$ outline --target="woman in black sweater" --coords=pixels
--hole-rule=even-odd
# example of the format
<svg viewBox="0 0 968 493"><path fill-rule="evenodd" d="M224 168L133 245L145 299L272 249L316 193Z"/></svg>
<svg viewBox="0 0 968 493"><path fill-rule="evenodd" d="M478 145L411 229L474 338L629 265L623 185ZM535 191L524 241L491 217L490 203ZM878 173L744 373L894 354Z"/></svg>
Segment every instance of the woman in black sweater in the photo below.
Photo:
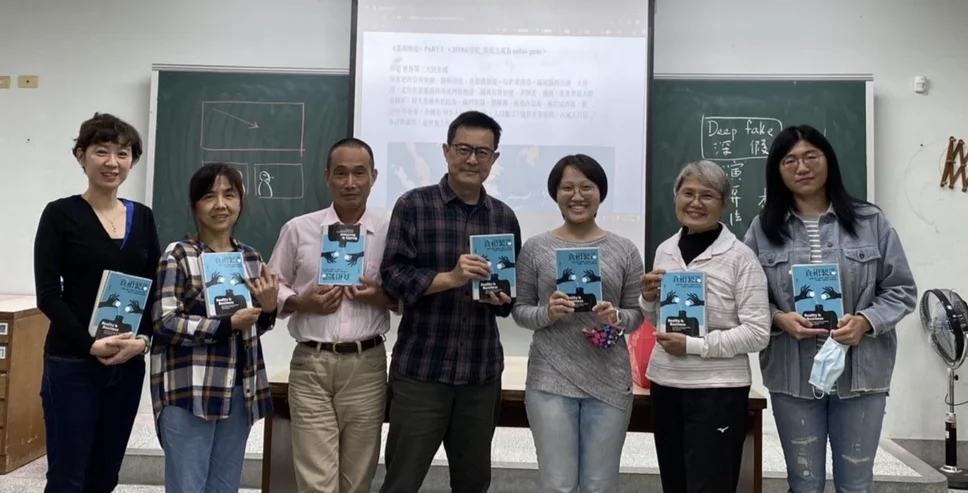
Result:
<svg viewBox="0 0 968 493"><path fill-rule="evenodd" d="M134 127L109 114L97 114L82 124L72 153L89 180L86 192L49 202L41 215L35 239L34 264L37 303L40 310L51 320L45 345L44 370L41 393L44 412L48 466L46 492L110 492L116 487L120 468L140 402L145 374L145 354L150 345L152 297L142 309L143 317L135 332L95 340L89 329L103 272L107 270L152 279L161 253L152 211L143 204L117 197L118 189L142 154L142 139Z"/></svg>

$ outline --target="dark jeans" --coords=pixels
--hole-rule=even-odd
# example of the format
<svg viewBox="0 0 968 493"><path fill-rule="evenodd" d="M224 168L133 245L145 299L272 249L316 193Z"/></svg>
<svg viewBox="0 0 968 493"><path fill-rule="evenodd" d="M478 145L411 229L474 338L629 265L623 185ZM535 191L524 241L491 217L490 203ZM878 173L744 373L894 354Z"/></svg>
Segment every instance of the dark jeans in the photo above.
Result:
<svg viewBox="0 0 968 493"><path fill-rule="evenodd" d="M746 432L748 402L750 387L694 389L682 389L662 386L652 382L650 390L655 444L663 493L736 493Z"/></svg>
<svg viewBox="0 0 968 493"><path fill-rule="evenodd" d="M145 374L145 360L138 355L122 365L104 366L94 358L80 359L59 357L45 354L41 393L45 424L48 467L45 493L110 493L117 487L119 472L140 402Z"/></svg>
<svg viewBox="0 0 968 493"><path fill-rule="evenodd" d="M390 416L385 456L386 474L380 493L418 493L435 455L443 442L448 460L452 493L486 493L491 482L491 446L501 401L500 379L487 385L452 385L414 380L403 376L391 369L389 378Z"/></svg>

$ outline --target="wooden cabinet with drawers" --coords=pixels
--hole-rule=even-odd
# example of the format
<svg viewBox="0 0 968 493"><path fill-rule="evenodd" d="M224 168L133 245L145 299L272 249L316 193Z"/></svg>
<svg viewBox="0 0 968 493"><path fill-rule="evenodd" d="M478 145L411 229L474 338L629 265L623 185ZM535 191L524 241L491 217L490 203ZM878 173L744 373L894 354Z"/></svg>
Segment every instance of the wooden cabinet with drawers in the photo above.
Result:
<svg viewBox="0 0 968 493"><path fill-rule="evenodd" d="M48 319L36 307L35 296L0 295L0 474L6 474L46 454L45 431L40 393L43 370L43 348L49 325Z"/></svg>

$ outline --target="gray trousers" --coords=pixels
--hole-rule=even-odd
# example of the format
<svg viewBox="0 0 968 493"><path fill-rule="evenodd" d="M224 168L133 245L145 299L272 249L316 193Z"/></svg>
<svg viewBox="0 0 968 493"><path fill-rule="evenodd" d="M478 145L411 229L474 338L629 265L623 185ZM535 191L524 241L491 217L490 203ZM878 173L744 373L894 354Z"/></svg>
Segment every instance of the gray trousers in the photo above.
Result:
<svg viewBox="0 0 968 493"><path fill-rule="evenodd" d="M491 446L501 401L501 379L485 385L451 385L410 379L391 369L389 379L390 415L385 457L386 475L379 493L418 493L436 453L443 443L448 459L451 489L453 493L485 493L489 489L491 478Z"/></svg>

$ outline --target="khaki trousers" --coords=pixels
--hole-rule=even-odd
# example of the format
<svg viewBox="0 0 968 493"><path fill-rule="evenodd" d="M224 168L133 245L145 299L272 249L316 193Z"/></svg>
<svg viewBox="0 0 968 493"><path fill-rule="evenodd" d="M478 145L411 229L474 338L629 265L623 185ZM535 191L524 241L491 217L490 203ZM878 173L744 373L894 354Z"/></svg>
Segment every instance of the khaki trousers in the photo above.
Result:
<svg viewBox="0 0 968 493"><path fill-rule="evenodd" d="M340 354L317 350L302 344L296 344L290 364L289 390L294 468L298 493L369 493L378 462L387 396L387 355L383 344L357 354Z"/></svg>

